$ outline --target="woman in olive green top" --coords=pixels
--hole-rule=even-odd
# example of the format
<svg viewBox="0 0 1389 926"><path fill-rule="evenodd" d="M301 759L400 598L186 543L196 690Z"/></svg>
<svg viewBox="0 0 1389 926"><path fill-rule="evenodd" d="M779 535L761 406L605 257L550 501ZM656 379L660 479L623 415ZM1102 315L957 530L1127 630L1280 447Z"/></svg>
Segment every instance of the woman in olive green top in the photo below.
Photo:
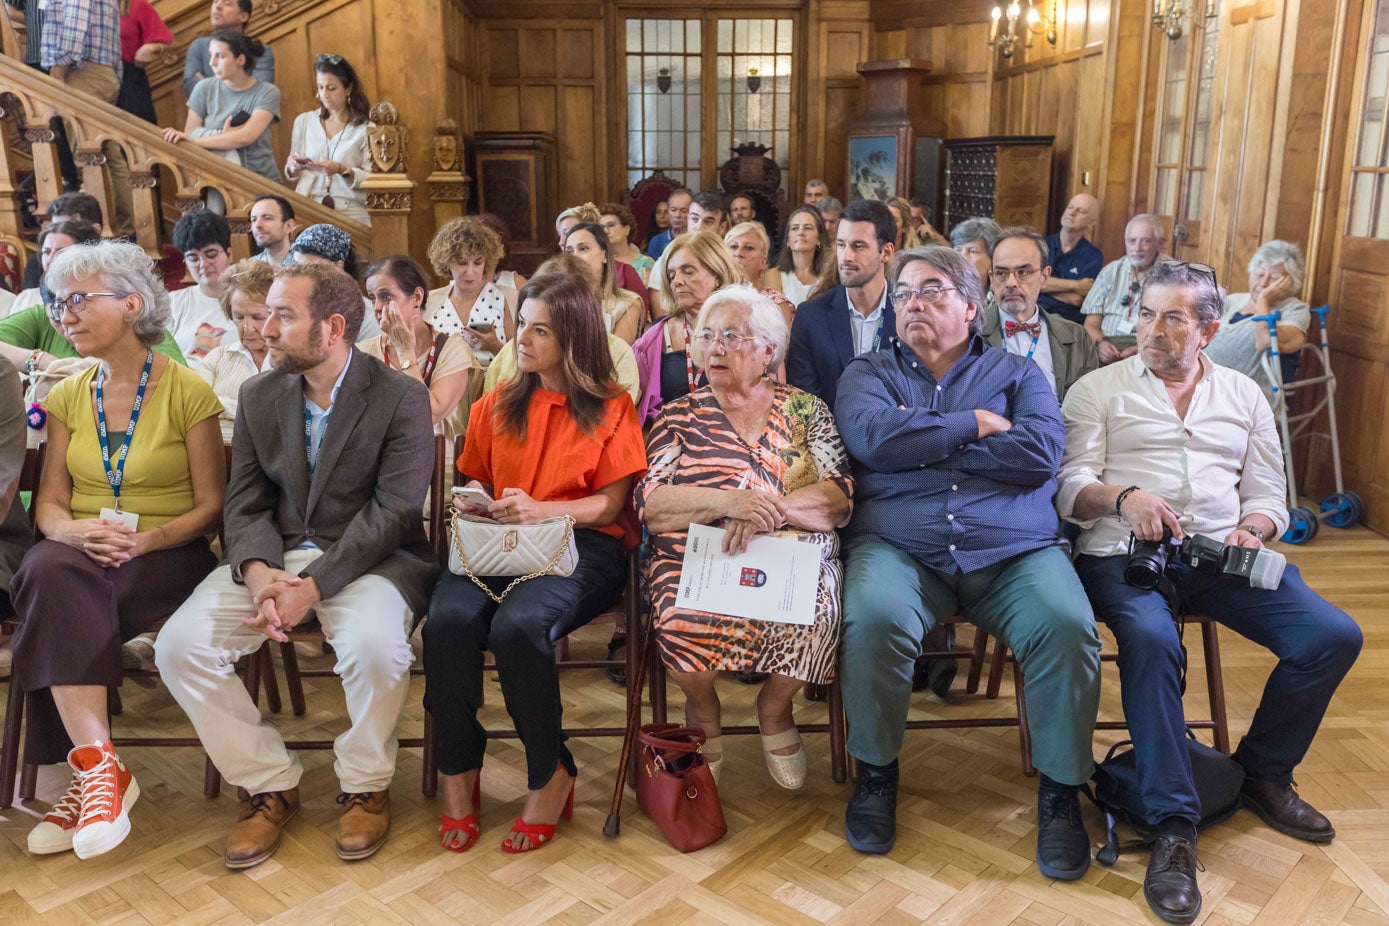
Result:
<svg viewBox="0 0 1389 926"><path fill-rule="evenodd" d="M107 714L107 687L121 684L121 643L175 610L216 564L206 539L219 523L225 494L224 451L217 418L222 407L202 377L150 349L163 338L169 315L168 296L140 246L120 241L67 250L55 259L46 276L54 295L53 314L79 355L98 359L99 364L58 384L49 395L49 451L34 502L37 524L45 537L25 557L12 583L12 599L20 624L13 643L16 680L29 692L26 760L53 763L66 755L74 776L69 790L29 835L29 850L37 854L72 850L83 859L114 849L130 831L129 810L139 795L138 786L111 746Z"/></svg>

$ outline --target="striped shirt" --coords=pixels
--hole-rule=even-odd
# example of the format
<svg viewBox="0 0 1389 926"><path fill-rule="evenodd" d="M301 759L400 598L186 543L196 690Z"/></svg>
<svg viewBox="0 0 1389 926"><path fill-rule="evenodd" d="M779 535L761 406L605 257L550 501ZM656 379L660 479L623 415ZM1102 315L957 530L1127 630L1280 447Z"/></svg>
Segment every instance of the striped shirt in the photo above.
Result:
<svg viewBox="0 0 1389 926"><path fill-rule="evenodd" d="M111 66L119 77L122 72L122 65L118 7L115 0L51 0L45 12L42 31L41 62L46 69L56 66L79 67L86 63Z"/></svg>
<svg viewBox="0 0 1389 926"><path fill-rule="evenodd" d="M889 349L857 356L848 364L838 386L835 416L855 468L854 516L842 531L847 547L878 539L906 552L928 567L946 574L974 571L1059 542L1059 520L1052 502L1066 435L1055 393L1040 368L1031 360L988 347L982 337L974 334L964 355L938 383L910 348L894 337ZM975 408L993 411L1014 423L1012 429L980 438Z"/></svg>
<svg viewBox="0 0 1389 926"><path fill-rule="evenodd" d="M1143 291L1143 281L1134 275L1131 262L1127 256L1109 263L1100 271L1082 305L1081 311L1084 316L1102 314L1102 331L1105 337L1123 336L1131 337L1136 335L1138 313ZM1157 261L1171 260L1169 255L1159 254Z"/></svg>

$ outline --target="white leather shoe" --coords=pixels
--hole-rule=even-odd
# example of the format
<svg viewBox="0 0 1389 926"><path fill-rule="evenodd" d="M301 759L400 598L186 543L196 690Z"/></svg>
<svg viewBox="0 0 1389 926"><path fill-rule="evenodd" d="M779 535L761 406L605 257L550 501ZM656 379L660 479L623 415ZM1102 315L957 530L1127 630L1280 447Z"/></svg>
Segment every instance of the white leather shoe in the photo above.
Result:
<svg viewBox="0 0 1389 926"><path fill-rule="evenodd" d="M699 749L704 756L716 785L719 783L721 767L723 761L722 736L707 737L704 745Z"/></svg>
<svg viewBox="0 0 1389 926"><path fill-rule="evenodd" d="M798 728L792 728L778 733L761 736L765 760L772 779L782 788L788 790L798 790L804 786L807 770L806 755ZM777 755L772 751L794 745L798 747L796 751L788 755Z"/></svg>

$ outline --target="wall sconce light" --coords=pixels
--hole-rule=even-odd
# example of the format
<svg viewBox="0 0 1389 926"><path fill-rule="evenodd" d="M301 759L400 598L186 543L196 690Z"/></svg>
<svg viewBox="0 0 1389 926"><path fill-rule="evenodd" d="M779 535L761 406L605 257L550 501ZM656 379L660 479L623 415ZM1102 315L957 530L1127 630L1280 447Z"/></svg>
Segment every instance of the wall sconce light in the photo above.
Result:
<svg viewBox="0 0 1389 926"><path fill-rule="evenodd" d="M670 90L672 83L669 67L662 67L658 69L658 74L656 82L658 90L663 94L667 93Z"/></svg>
<svg viewBox="0 0 1389 926"><path fill-rule="evenodd" d="M1010 59L1019 43L1025 48L1032 47L1032 34L1043 34L1050 45L1056 46L1058 40L1059 0L1043 0L1046 10L1045 16L1034 4L1034 0L1026 0L1026 12L1020 0L1000 0L991 10L989 46L997 46L1002 57Z"/></svg>
<svg viewBox="0 0 1389 926"><path fill-rule="evenodd" d="M1180 39L1184 31L1183 21L1190 14L1182 0L1154 0L1152 19L1153 25L1163 31L1168 38L1173 41Z"/></svg>
<svg viewBox="0 0 1389 926"><path fill-rule="evenodd" d="M750 93L757 93L761 85L761 79L759 75L759 68L753 67L748 70L746 81L746 85Z"/></svg>

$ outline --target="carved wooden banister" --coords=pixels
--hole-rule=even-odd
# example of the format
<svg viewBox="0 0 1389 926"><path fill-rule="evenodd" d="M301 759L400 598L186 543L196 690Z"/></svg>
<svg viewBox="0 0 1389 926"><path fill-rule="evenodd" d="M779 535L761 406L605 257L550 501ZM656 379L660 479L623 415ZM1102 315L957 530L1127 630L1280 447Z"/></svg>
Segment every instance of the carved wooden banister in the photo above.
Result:
<svg viewBox="0 0 1389 926"><path fill-rule="evenodd" d="M293 205L299 227L321 222L333 224L348 232L360 253L374 253L372 229L287 187L236 166L221 156L187 143L169 145L156 127L100 101L71 92L64 85L8 57L0 56L0 185L0 233L19 234L23 229L8 227L18 219L13 182L14 171L23 154L13 147L9 135L16 118L26 124L25 138L31 147L40 211L62 191L50 118L61 115L71 126L69 139L82 174L83 188L102 202L109 222L109 183L101 144L114 140L127 153L135 210L136 240L153 254L159 253L160 239L156 166L162 167L173 184L175 201L180 211L201 208L204 188L217 190L227 203L227 217L234 233L234 252L238 258L248 256L249 207L257 195L269 191L285 197Z"/></svg>

